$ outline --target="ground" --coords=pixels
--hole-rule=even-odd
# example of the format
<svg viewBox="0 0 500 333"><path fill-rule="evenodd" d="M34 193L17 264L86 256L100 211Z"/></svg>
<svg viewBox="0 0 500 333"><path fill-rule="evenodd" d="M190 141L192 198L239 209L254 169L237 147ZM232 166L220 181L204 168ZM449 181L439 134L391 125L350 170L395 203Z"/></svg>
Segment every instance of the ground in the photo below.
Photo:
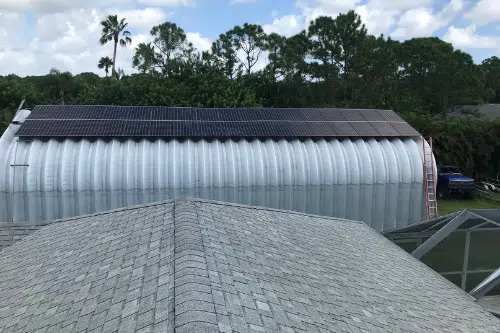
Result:
<svg viewBox="0 0 500 333"><path fill-rule="evenodd" d="M475 199L469 200L442 200L438 201L438 205L439 215L443 216L454 212L466 209L500 209L500 202L496 202L491 200L477 197Z"/></svg>

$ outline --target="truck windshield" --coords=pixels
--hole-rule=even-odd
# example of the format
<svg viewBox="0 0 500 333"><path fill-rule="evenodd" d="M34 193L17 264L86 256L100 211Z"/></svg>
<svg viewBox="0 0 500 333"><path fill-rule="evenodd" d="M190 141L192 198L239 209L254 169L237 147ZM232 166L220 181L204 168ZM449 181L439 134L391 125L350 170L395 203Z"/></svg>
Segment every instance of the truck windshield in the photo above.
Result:
<svg viewBox="0 0 500 333"><path fill-rule="evenodd" d="M440 173L443 174L461 174L461 170L455 167L441 167L440 169Z"/></svg>

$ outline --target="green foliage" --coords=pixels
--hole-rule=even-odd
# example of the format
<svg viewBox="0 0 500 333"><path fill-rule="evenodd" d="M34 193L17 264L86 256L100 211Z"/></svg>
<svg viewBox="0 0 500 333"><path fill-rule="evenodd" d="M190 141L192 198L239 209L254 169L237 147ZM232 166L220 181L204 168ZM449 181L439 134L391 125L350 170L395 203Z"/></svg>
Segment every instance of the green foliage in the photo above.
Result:
<svg viewBox="0 0 500 333"><path fill-rule="evenodd" d="M237 67L237 59L236 52L233 48L232 43L231 36L227 34L221 34L219 37L212 45L210 54L206 53L204 58L208 58L211 63L216 67L222 70L227 77L231 79L235 77L236 74L240 72L242 66L238 65Z"/></svg>
<svg viewBox="0 0 500 333"><path fill-rule="evenodd" d="M180 75L185 65L193 53L193 48L192 44L187 42L186 36L183 30L174 23L166 22L152 28L151 35L153 38L153 42L147 44L141 43L137 46L135 54L133 58L133 66L138 68L143 73L151 73L156 72L161 73L166 77L171 77L174 75Z"/></svg>
<svg viewBox="0 0 500 333"><path fill-rule="evenodd" d="M460 166L469 174L478 177L492 176L497 174L500 158L500 122L469 118L444 118L437 116L412 113L409 113L402 116L421 133L425 136L429 136L433 137L434 146L437 162L443 164L452 164Z"/></svg>
<svg viewBox="0 0 500 333"><path fill-rule="evenodd" d="M262 27L258 25L245 23L242 27L236 26L226 34L231 37L233 47L240 65L246 70L246 74L250 74L252 69L258 61L264 48L266 36L263 31ZM238 57L238 52L244 53L242 58Z"/></svg>
<svg viewBox="0 0 500 333"><path fill-rule="evenodd" d="M8 122L4 120L0 120L0 132L2 133L6 130L8 126Z"/></svg>
<svg viewBox="0 0 500 333"><path fill-rule="evenodd" d="M107 77L109 73L109 67L112 67L113 65L113 60L110 58L106 56L107 57L101 57L100 61L98 63L98 68L100 69L104 69L106 76Z"/></svg>
<svg viewBox="0 0 500 333"><path fill-rule="evenodd" d="M93 73L73 74L52 69L48 75L21 78L15 75L0 77L0 111L11 116L23 98L27 108L39 104L69 104L155 105L209 107L341 107L394 109L426 136L434 136L438 162L455 164L476 175L495 175L500 159L500 123L479 119L444 119L441 114L454 105L500 102L500 59L496 57L487 58L481 65L474 64L470 55L437 38L417 38L401 42L380 36L369 35L359 16L353 10L335 17L317 17L306 30L288 38L275 33L266 35L261 26L246 23L221 34L208 51L198 53L189 42L183 29L170 21L151 28L151 42L138 44L131 62L139 74L125 75L121 69L114 69L117 45L125 46L131 42L126 21L110 14L102 23L101 44L112 42L114 46L113 58L105 57L96 65L106 73L106 77L100 77ZM11 119L2 119L4 127ZM110 66L112 75L107 77Z"/></svg>
<svg viewBox="0 0 500 333"><path fill-rule="evenodd" d="M493 57L485 59L480 66L484 76L486 86L488 89L486 97L491 102L500 103L500 59L494 55Z"/></svg>

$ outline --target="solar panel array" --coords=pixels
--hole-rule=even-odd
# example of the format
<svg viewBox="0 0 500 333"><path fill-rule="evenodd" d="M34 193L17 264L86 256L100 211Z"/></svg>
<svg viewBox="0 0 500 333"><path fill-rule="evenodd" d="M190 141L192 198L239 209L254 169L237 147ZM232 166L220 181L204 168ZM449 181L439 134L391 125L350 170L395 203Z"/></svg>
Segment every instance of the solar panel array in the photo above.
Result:
<svg viewBox="0 0 500 333"><path fill-rule="evenodd" d="M42 105L34 108L16 134L21 137L406 137L419 136L420 134L394 112L389 110L319 109L242 108L195 108L149 107L68 105Z"/></svg>

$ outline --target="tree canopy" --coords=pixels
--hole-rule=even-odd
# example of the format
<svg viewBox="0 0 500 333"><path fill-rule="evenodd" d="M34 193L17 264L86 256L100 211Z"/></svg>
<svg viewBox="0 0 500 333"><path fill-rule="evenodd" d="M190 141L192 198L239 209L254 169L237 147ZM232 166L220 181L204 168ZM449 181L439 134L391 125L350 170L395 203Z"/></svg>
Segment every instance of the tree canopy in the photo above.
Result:
<svg viewBox="0 0 500 333"><path fill-rule="evenodd" d="M105 72L107 77L109 73L109 67L112 67L113 65L113 60L108 57L101 57L100 61L99 59L98 67L99 69L103 69Z"/></svg>
<svg viewBox="0 0 500 333"><path fill-rule="evenodd" d="M102 23L101 44L114 43L114 58L104 57L97 65L107 73L111 65L113 76L100 77L92 73L73 74L52 69L48 75L21 77L14 75L0 77L0 109L11 115L21 100L25 99L27 108L39 104L70 104L158 105L208 107L262 106L267 107L338 107L394 109L421 132L435 137L437 153L440 163L455 163L469 171L483 174L492 173L490 165L499 165L500 125L496 122L479 119L443 119L442 114L457 104L500 103L500 59L493 56L476 65L470 55L435 37L415 38L403 42L369 34L359 16L353 10L335 17L318 17L304 30L293 36L287 37L274 33L266 34L260 25L245 23L220 34L209 50L201 52L193 47L182 28L170 21L151 27L149 42L137 44L131 63L139 73L127 75L114 68L117 44L124 46L132 42L125 18L110 15Z"/></svg>

